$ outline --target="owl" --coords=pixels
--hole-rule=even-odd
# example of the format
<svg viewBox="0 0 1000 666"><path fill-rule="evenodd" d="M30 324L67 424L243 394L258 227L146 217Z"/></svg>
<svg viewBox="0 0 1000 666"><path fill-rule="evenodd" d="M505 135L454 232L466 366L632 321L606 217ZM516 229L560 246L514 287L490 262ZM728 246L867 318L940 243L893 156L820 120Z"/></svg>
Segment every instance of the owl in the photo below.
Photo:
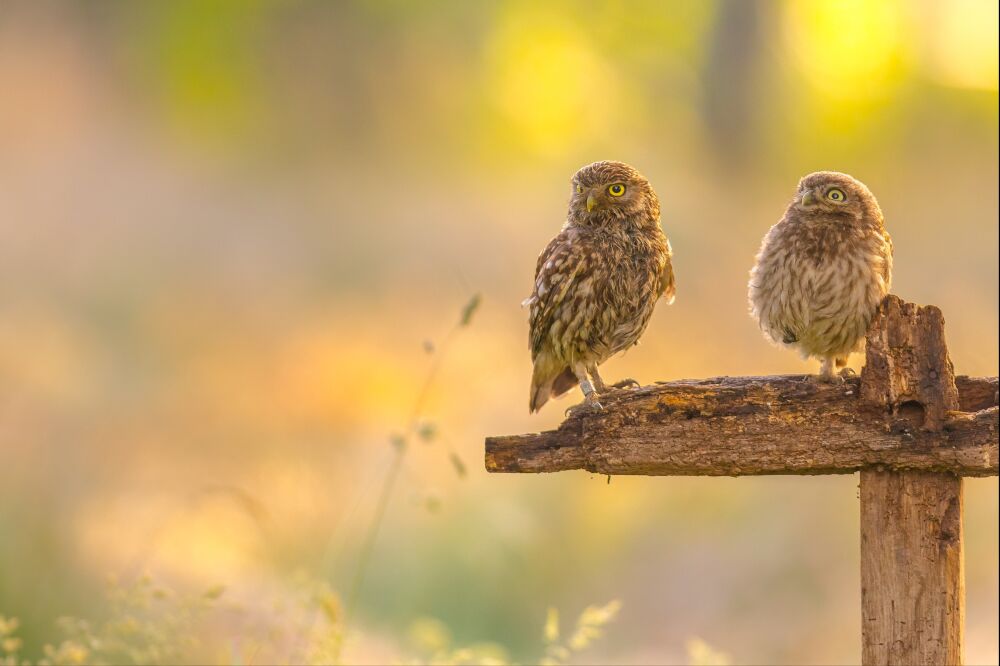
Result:
<svg viewBox="0 0 1000 666"><path fill-rule="evenodd" d="M833 367L844 368L850 353L859 349L877 308L890 289L893 254L892 240L884 227L883 214L873 194L864 184L847 174L825 171L809 174L800 180L796 193L780 221L771 228L764 238L749 280L749 300L751 311L766 337L776 344L795 348L806 357L821 359L820 380L838 381Z"/></svg>
<svg viewBox="0 0 1000 666"><path fill-rule="evenodd" d="M657 300L662 296L672 303L675 291L670 245L661 228L659 201L648 181L634 168L621 162L599 161L582 168L573 176L567 218L560 232L552 239L538 257L533 292L522 304L529 308L529 343L533 364L528 410L535 413L552 397L559 396L579 384L585 398L582 409L602 409L597 394L609 391L597 368L611 356L636 344L649 322ZM636 382L627 379L610 388L619 388Z"/></svg>

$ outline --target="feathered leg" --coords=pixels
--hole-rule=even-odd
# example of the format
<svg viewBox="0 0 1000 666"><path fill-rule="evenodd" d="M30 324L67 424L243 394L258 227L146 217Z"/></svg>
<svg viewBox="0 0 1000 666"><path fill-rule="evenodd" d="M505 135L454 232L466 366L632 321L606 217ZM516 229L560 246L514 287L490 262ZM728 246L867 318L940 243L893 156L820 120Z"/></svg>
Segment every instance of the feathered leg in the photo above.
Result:
<svg viewBox="0 0 1000 666"><path fill-rule="evenodd" d="M584 401L578 405L569 408L565 411L567 416L574 416L582 412L600 411L604 408L598 400L598 394L593 385L588 377L585 366L581 364L576 364L572 368L584 395ZM599 379L594 379L602 384Z"/></svg>
<svg viewBox="0 0 1000 666"><path fill-rule="evenodd" d="M609 390L600 375L596 364L591 364L587 369L593 380L594 385L598 393L605 393Z"/></svg>
<svg viewBox="0 0 1000 666"><path fill-rule="evenodd" d="M843 378L852 377L856 376L856 373L852 368L846 367L848 362L848 356L843 356L835 359L835 364L839 371L839 376Z"/></svg>
<svg viewBox="0 0 1000 666"><path fill-rule="evenodd" d="M832 383L843 382L843 378L834 372L835 358L836 357L830 356L823 358L819 375L814 377L814 380L823 383Z"/></svg>
<svg viewBox="0 0 1000 666"><path fill-rule="evenodd" d="M629 378L624 379L620 381L610 385L605 384L598 371L597 364L588 366L588 371L594 382L597 392L603 394L615 389L621 389L631 387L639 387L640 385L636 380Z"/></svg>

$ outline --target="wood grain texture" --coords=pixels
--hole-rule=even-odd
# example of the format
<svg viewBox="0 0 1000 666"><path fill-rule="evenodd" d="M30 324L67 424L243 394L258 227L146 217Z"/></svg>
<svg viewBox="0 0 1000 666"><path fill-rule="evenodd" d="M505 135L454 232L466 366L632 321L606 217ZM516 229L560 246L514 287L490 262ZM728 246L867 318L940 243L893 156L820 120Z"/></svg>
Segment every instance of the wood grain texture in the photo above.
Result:
<svg viewBox="0 0 1000 666"><path fill-rule="evenodd" d="M873 666L934 664L951 666L963 663L964 591L962 520L962 479L950 474L910 472L883 472L867 470L861 473L861 560L863 664Z"/></svg>
<svg viewBox="0 0 1000 666"><path fill-rule="evenodd" d="M941 664L952 665L963 664L964 588L962 524L963 512L962 478L950 473L864 470L860 482L862 610L862 663L869 666ZM945 340L943 315L937 307L920 307L890 295L883 302L868 331L866 364L862 373L861 394L863 403L894 411L911 402L924 414L922 429L930 436L944 435L943 430L958 420L961 401Z"/></svg>
<svg viewBox="0 0 1000 666"><path fill-rule="evenodd" d="M925 431L923 408L905 401L893 414L890 410L860 401L860 379L853 378L840 385L818 384L806 375L679 380L601 396L605 411L569 418L557 430L540 433L486 438L485 468L492 472L551 472L580 469L603 474L687 475L731 476L771 474L847 474L872 466L902 470L944 471L965 476L989 476L998 474L998 413L996 398L997 378L958 378L960 406L975 410L946 412L941 435Z"/></svg>

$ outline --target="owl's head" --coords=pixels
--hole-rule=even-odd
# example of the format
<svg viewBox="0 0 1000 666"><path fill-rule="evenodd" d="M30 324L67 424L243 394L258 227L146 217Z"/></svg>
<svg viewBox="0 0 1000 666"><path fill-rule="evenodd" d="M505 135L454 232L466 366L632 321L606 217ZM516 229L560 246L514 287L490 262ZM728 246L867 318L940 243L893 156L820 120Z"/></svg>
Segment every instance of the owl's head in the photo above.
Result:
<svg viewBox="0 0 1000 666"><path fill-rule="evenodd" d="M659 202L647 180L634 168L624 163L615 161L598 161L582 168L573 176L571 196L569 203L569 219L574 223L594 226L615 224L630 221L634 224L657 224L659 220Z"/></svg>
<svg viewBox="0 0 1000 666"><path fill-rule="evenodd" d="M821 171L807 175L800 180L795 198L790 206L807 215L817 215L859 221L874 217L880 219L882 215L877 201L871 191L860 181L847 174L831 171Z"/></svg>

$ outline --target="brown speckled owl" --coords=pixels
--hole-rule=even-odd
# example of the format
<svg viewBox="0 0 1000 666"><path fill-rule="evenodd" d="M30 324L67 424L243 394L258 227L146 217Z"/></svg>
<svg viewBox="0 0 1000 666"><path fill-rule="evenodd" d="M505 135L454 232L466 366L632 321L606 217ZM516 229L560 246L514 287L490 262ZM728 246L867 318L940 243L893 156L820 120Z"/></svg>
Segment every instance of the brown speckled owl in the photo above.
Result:
<svg viewBox="0 0 1000 666"><path fill-rule="evenodd" d="M844 367L850 353L859 349L875 311L890 289L893 247L878 202L863 183L844 173L824 171L810 174L800 180L796 194L781 219L765 236L749 281L749 299L752 313L766 336L777 344L796 348L805 356L817 357L822 360L820 378L827 381L835 380L834 366Z"/></svg>
<svg viewBox="0 0 1000 666"><path fill-rule="evenodd" d="M534 290L524 304L530 307L530 346L534 367L530 392L529 411L538 411L549 398L561 395L579 383L585 397L585 408L601 409L597 394L608 390L598 372L598 366L614 354L635 345L648 323L656 302L662 294L671 303L675 292L670 245L660 226L659 200L646 179L632 167L621 162L600 161L581 168L573 178L567 219L560 233L552 239L537 260ZM634 381L616 383L616 388Z"/></svg>

